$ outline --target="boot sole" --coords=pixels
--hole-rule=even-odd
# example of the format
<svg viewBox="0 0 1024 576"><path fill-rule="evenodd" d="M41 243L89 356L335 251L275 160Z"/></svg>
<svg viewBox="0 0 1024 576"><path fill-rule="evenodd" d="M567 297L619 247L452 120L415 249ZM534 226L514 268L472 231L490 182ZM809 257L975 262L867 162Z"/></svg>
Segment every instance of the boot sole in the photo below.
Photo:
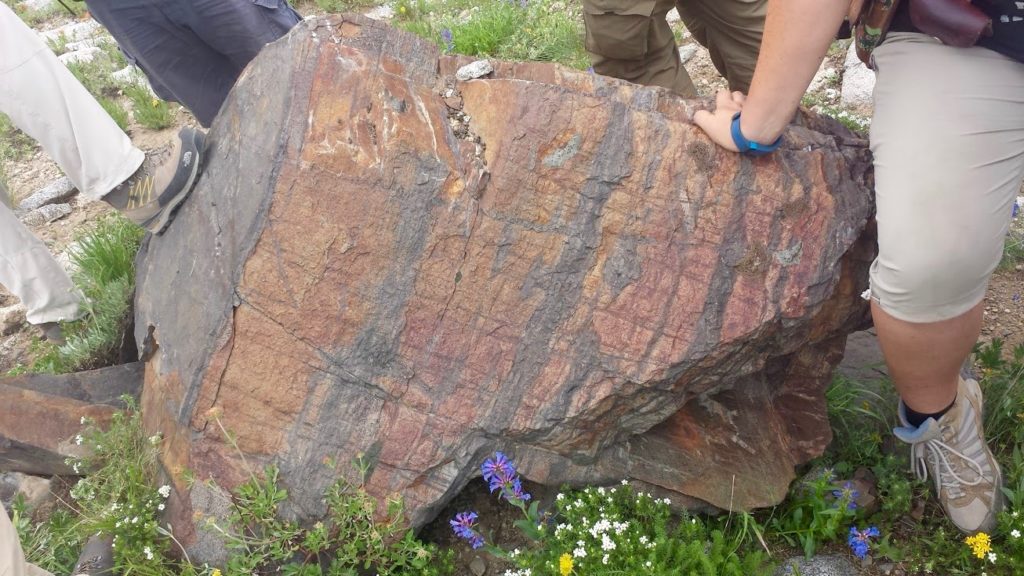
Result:
<svg viewBox="0 0 1024 576"><path fill-rule="evenodd" d="M192 143L195 148L196 159L192 164L191 171L181 193L171 199L169 203L161 210L160 214L155 226L148 228L152 233L158 236L164 233L176 214L177 211L183 203L190 195L203 160L203 152L205 144L205 135L196 130L193 134Z"/></svg>

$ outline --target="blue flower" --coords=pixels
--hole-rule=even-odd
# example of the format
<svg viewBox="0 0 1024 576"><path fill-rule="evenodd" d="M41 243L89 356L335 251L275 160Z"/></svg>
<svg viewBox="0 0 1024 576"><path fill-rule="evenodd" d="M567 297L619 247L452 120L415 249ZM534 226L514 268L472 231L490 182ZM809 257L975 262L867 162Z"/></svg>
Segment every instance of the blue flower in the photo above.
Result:
<svg viewBox="0 0 1024 576"><path fill-rule="evenodd" d="M872 526L864 530L858 530L855 526L850 528L848 539L848 543L854 556L860 559L866 558L870 550L870 538L876 538L881 535L877 527Z"/></svg>
<svg viewBox="0 0 1024 576"><path fill-rule="evenodd" d="M453 520L450 521L453 531L457 536L468 541L473 549L477 549L484 545L484 539L475 528L475 522L478 516L475 512L469 511L457 513Z"/></svg>
<svg viewBox="0 0 1024 576"><path fill-rule="evenodd" d="M855 490L851 482L846 482L841 489L833 490L832 494L839 502L846 502L847 508L849 510L855 510L857 507L856 500L859 496L859 491Z"/></svg>
<svg viewBox="0 0 1024 576"><path fill-rule="evenodd" d="M440 35L446 46L446 50L449 52L453 51L454 49L453 35L451 30L447 28L441 31Z"/></svg>
<svg viewBox="0 0 1024 576"><path fill-rule="evenodd" d="M489 458L482 464L481 469L484 480L492 483L492 493L495 488L493 484L494 479L499 479L501 483L515 476L516 472L513 464L502 452L498 451L493 459Z"/></svg>
<svg viewBox="0 0 1024 576"><path fill-rule="evenodd" d="M500 489L500 497L514 504L531 500L531 495L523 490L521 480L516 471L515 466L502 452L496 452L494 459L487 459L481 467L484 480L488 482L490 493Z"/></svg>

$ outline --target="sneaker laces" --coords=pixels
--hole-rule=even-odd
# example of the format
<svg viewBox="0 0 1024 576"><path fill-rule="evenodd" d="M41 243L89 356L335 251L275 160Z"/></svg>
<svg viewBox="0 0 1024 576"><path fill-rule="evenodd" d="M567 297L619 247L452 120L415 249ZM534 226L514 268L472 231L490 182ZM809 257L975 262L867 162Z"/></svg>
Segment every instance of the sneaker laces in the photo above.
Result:
<svg viewBox="0 0 1024 576"><path fill-rule="evenodd" d="M912 466L915 476L922 481L927 481L929 475L926 457L931 456L932 463L936 468L934 479L937 492L945 487L951 498L958 498L964 496L961 486L974 486L984 482L984 473L981 466L974 460L939 439L937 438L913 444L911 457L913 462ZM975 471L977 476L975 480L971 481L964 479L957 471L953 461L958 461L966 464L968 469Z"/></svg>

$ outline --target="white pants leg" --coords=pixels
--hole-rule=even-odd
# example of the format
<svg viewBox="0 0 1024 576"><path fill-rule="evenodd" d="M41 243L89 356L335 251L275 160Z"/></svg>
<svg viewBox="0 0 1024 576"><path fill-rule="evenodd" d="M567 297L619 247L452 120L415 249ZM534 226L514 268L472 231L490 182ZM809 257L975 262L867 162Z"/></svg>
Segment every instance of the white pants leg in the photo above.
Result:
<svg viewBox="0 0 1024 576"><path fill-rule="evenodd" d="M0 2L0 111L9 116L14 125L38 141L82 193L92 199L99 199L134 174L144 159L144 153L133 146L130 140L89 93L56 57L37 34L20 20L6 4Z"/></svg>
<svg viewBox="0 0 1024 576"><path fill-rule="evenodd" d="M27 309L27 320L33 324L77 319L80 315L79 307L80 296L63 267L56 261L45 245L26 228L6 205L0 202L0 284L20 299ZM0 576L5 576L1 570Z"/></svg>
<svg viewBox="0 0 1024 576"><path fill-rule="evenodd" d="M17 534L2 504L0 504L0 576L52 576L50 573L31 564L26 563Z"/></svg>

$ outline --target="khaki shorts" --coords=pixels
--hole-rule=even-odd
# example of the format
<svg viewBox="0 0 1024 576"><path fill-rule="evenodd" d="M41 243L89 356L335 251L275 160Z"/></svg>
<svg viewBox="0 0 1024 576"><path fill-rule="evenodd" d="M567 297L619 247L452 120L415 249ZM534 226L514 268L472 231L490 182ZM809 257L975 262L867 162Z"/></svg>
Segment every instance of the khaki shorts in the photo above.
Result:
<svg viewBox="0 0 1024 576"><path fill-rule="evenodd" d="M673 33L666 20L667 13L676 6L684 24L698 42L708 48L715 66L728 81L731 89L745 92L749 89L762 37L767 0L619 0L583 0L586 28L586 44L595 72L640 84L666 87L685 97L695 97L697 93L692 81L681 63Z"/></svg>
<svg viewBox="0 0 1024 576"><path fill-rule="evenodd" d="M871 268L871 297L889 314L905 322L926 323L950 319L966 313L983 299L991 273L1000 261L1015 199L1024 178L1024 64L984 48L953 48L919 33L892 33L873 53L877 70L871 138L875 167L879 254Z"/></svg>

